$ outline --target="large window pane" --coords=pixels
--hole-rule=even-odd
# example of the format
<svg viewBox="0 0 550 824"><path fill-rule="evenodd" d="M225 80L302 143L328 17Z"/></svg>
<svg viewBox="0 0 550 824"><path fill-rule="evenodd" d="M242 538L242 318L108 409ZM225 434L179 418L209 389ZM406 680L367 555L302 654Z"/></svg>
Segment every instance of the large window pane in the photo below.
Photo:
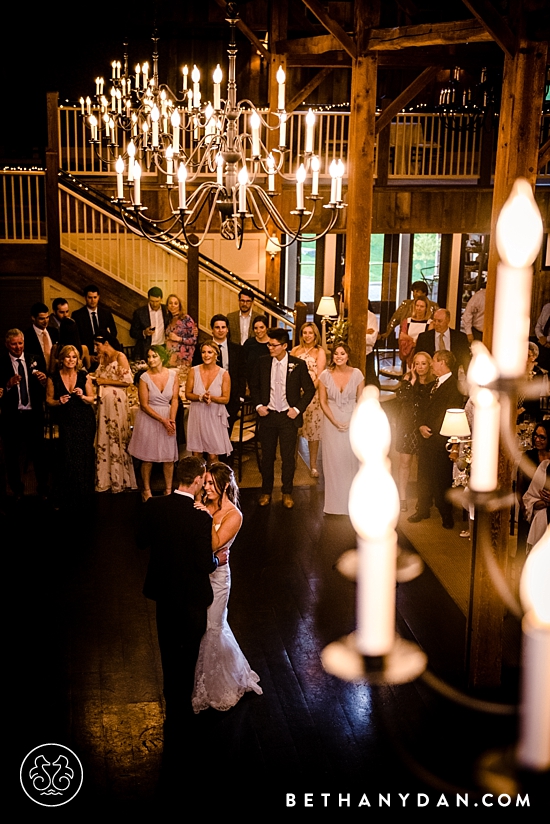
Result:
<svg viewBox="0 0 550 824"><path fill-rule="evenodd" d="M370 301L381 301L383 261L384 241L384 234L371 234L370 258L369 273L369 291L368 295Z"/></svg>
<svg viewBox="0 0 550 824"><path fill-rule="evenodd" d="M430 299L437 302L438 296L439 273L440 261L441 235L426 233L424 234L415 234L413 244L412 281L421 280L425 281L428 286L428 295Z"/></svg>

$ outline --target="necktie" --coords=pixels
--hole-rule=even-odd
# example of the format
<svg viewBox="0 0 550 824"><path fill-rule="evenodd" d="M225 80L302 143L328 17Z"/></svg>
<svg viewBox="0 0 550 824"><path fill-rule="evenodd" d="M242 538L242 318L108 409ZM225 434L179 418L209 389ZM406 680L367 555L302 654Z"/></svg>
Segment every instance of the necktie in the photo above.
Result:
<svg viewBox="0 0 550 824"><path fill-rule="evenodd" d="M439 386L439 378L436 378L436 379L432 388L430 392L430 397L433 395L438 388Z"/></svg>
<svg viewBox="0 0 550 824"><path fill-rule="evenodd" d="M444 341L444 337L443 333L439 333L439 343L438 347L439 351L442 351L446 349Z"/></svg>
<svg viewBox="0 0 550 824"><path fill-rule="evenodd" d="M92 312L92 323L94 335L98 334L99 328L98 320L97 316L97 312L93 311L95 312Z"/></svg>
<svg viewBox="0 0 550 824"><path fill-rule="evenodd" d="M28 389L27 384L24 366L21 357L18 360L18 373L21 378L19 386L20 396L22 406L27 406L29 401Z"/></svg>
<svg viewBox="0 0 550 824"><path fill-rule="evenodd" d="M49 359L51 352L51 341L47 330L41 330L41 339L42 347L47 367L49 363Z"/></svg>

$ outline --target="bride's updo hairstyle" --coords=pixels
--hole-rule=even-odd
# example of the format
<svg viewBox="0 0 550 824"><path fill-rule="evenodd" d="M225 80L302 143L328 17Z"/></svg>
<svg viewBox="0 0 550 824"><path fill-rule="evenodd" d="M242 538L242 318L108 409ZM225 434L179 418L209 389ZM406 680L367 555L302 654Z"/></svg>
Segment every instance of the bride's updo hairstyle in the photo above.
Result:
<svg viewBox="0 0 550 824"><path fill-rule="evenodd" d="M233 470L229 466L222 462L213 462L207 470L211 474L215 489L219 497L219 503L221 508L221 502L224 491L225 491L229 500L237 507L239 507L239 491Z"/></svg>

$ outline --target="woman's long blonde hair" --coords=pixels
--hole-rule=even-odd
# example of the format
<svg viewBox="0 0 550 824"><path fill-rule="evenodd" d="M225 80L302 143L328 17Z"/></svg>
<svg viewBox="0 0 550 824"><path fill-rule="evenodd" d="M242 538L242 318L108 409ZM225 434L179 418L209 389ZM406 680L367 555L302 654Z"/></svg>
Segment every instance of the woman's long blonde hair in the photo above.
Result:
<svg viewBox="0 0 550 824"><path fill-rule="evenodd" d="M313 348L319 348L321 345L321 336L319 330L317 326L314 322L307 322L302 325L300 329L299 336L300 345L305 349L307 348L303 338L303 332L305 328L310 328L314 331L315 339Z"/></svg>
<svg viewBox="0 0 550 824"><path fill-rule="evenodd" d="M423 351L415 353L412 360L411 365L411 371L415 364L417 357L422 356L427 360L429 366L429 370L425 378L426 384L435 380L435 376L432 369L433 360L431 356L427 353Z"/></svg>
<svg viewBox="0 0 550 824"><path fill-rule="evenodd" d="M63 362L64 358L73 353L75 353L77 357L77 361L76 368L77 371L83 369L83 363L79 352L77 348L71 344L63 346L57 356L57 364L59 369L63 368Z"/></svg>

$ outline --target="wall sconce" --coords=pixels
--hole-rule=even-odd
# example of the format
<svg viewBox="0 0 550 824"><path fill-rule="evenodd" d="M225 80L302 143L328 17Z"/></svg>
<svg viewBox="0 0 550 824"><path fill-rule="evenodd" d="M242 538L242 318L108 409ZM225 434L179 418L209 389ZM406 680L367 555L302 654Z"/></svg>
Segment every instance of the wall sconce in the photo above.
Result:
<svg viewBox="0 0 550 824"><path fill-rule="evenodd" d="M281 247L277 236L274 234L268 238L266 242L266 253L270 255L272 261L274 261L276 255L280 253Z"/></svg>
<svg viewBox="0 0 550 824"><path fill-rule="evenodd" d="M326 348L326 322L332 317L338 317L338 311L333 296L323 296L318 305L316 312L317 315L321 316L322 320L322 345L325 350Z"/></svg>

